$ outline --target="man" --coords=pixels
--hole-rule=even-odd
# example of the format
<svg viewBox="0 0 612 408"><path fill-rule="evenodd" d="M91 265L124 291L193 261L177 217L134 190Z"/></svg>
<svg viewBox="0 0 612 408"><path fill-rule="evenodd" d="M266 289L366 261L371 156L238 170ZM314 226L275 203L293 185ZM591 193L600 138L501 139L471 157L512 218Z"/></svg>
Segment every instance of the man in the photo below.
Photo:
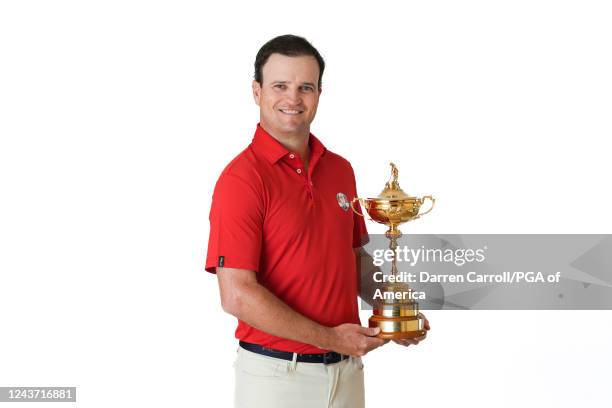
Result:
<svg viewBox="0 0 612 408"><path fill-rule="evenodd" d="M305 39L289 34L269 40L256 55L253 96L260 110L260 119L252 143L225 167L216 185L210 215L211 230L205 270L217 273L223 310L239 318L236 336L240 340L236 365L235 407L364 407L362 356L386 342L376 337L380 330L360 326L357 306L358 280L355 254L368 237L364 220L349 210L346 202L357 195L353 170L346 160L328 150L309 130L316 113L320 95L324 62L318 51Z"/></svg>

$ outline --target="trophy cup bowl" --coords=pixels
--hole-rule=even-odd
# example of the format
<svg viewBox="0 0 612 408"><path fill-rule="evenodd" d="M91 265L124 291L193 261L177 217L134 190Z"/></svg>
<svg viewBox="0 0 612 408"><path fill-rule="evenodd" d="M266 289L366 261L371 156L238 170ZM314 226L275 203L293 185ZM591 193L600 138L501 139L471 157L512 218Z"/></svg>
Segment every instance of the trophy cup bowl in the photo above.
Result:
<svg viewBox="0 0 612 408"><path fill-rule="evenodd" d="M365 208L372 221L389 226L389 230L386 234L396 234L398 231L397 226L403 223L417 219L421 216L430 212L433 208L435 201L432 196L424 196L421 198L407 196L403 198L382 198L378 197L365 199L356 197L351 204L352 210L361 215L362 215L354 209L353 202L360 201L361 205ZM431 207L425 212L419 213L421 206L427 198L431 201Z"/></svg>
<svg viewBox="0 0 612 408"><path fill-rule="evenodd" d="M355 209L354 203L358 201L365 209L371 220L389 227L385 235L390 241L389 248L393 250L397 247L397 240L402 234L398 227L400 224L417 219L421 216L430 212L434 207L435 199L430 195L419 198L408 196L400 187L398 181L398 170L394 164L390 163L392 171L392 177L386 184L384 189L378 197L365 199L356 197L351 201L351 208L357 215L365 216ZM378 337L386 339L401 339L421 337L425 334L424 323L424 316L419 313L418 303L412 300L400 299L374 300L373 314L369 319L369 327L379 327L381 330ZM404 283L388 283L380 287L381 291L388 292L409 292L409 286ZM427 198L432 204L426 212L420 212L422 206ZM396 260L394 255L391 267L391 274L397 274Z"/></svg>

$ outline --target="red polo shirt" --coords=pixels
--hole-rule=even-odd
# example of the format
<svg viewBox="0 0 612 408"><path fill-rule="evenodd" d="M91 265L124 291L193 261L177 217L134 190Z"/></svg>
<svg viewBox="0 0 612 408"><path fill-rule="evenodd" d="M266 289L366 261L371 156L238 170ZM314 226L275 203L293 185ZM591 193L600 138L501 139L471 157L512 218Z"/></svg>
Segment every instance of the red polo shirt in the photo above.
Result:
<svg viewBox="0 0 612 408"><path fill-rule="evenodd" d="M310 155L308 172L305 172L300 156L287 150L258 124L252 143L227 165L215 186L210 215L210 234L206 264L206 270L214 273L217 266L252 270L256 272L258 281L294 310L323 325L331 327L344 323L359 323L357 298L358 280L353 249L362 245L368 240L365 222L348 207L348 201L357 196L354 173L348 161L326 149L312 133L309 140ZM314 346L274 336L254 328L239 320L235 334L238 339L276 349L300 353L318 353L326 351Z"/></svg>

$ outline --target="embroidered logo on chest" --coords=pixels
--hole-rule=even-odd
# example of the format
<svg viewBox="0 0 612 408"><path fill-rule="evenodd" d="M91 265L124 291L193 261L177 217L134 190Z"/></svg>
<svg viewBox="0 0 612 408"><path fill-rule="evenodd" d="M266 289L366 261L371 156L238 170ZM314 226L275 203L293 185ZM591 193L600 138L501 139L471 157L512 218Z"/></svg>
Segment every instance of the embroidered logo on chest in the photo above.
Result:
<svg viewBox="0 0 612 408"><path fill-rule="evenodd" d="M337 193L336 197L338 204L345 212L348 211L349 207L349 202L345 194L341 192Z"/></svg>

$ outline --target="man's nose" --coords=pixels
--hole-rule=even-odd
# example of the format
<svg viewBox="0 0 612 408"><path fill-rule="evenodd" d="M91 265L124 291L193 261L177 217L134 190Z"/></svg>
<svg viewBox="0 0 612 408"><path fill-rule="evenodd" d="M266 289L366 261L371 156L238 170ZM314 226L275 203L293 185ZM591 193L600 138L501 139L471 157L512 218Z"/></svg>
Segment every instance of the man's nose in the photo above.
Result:
<svg viewBox="0 0 612 408"><path fill-rule="evenodd" d="M287 97L292 104L297 104L301 103L301 96L300 92L298 88L289 88L287 92Z"/></svg>

